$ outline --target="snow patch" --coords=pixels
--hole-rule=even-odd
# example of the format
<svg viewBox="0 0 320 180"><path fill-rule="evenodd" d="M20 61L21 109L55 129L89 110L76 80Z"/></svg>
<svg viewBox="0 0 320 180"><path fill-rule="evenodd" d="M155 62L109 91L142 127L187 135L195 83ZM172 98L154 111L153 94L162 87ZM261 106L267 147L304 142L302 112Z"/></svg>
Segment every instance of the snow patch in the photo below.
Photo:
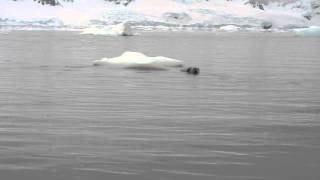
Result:
<svg viewBox="0 0 320 180"><path fill-rule="evenodd" d="M163 19L164 18L166 22L177 24L188 24L192 19L188 14L184 13L180 13L168 12L163 15Z"/></svg>

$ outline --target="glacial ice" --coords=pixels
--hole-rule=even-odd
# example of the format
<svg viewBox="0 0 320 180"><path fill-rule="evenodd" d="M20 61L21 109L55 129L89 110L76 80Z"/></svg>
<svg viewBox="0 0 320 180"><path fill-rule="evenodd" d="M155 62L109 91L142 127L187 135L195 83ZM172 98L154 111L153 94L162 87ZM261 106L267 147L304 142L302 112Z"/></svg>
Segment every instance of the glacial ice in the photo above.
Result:
<svg viewBox="0 0 320 180"><path fill-rule="evenodd" d="M297 36L310 37L320 37L320 26L311 26L307 28L303 28L295 29L293 31Z"/></svg>
<svg viewBox="0 0 320 180"><path fill-rule="evenodd" d="M119 66L124 68L141 69L153 69L162 70L166 69L170 67L179 67L183 66L183 62L182 61L162 56L150 57L138 52L124 52L121 56L117 57L109 58L102 58L101 60L97 60L93 62L93 65L103 65L107 64Z"/></svg>
<svg viewBox="0 0 320 180"><path fill-rule="evenodd" d="M133 34L130 24L125 22L126 23L121 23L116 25L106 26L101 26L95 25L97 26L91 26L87 28L83 29L83 30L80 34L100 35L113 36L132 36Z"/></svg>
<svg viewBox="0 0 320 180"><path fill-rule="evenodd" d="M86 33L99 34L109 34L110 27L99 28L102 26L108 26L118 24L124 22L130 22L133 29L139 25L140 29L151 30L157 29L157 27L166 26L168 30L180 30L180 27L207 28L214 28L229 25L237 26L242 29L250 27L251 28L262 29L261 24L266 21L272 23L272 27L276 29L287 29L301 27L307 27L316 24L320 16L314 17L309 21L302 15L311 10L307 8L307 5L303 5L303 8L297 8L299 4L292 4L284 5L272 3L265 7L265 11L244 4L242 0L235 0L231 1L221 0L213 0L209 1L203 0L136 0L131 2L128 6L116 5L112 3L101 0L76 0L73 2L61 2L61 6L44 6L31 0L16 1L6 0L0 0L0 29L5 26L10 26L14 28L28 27L29 28L44 28L49 27L69 29L86 29Z"/></svg>

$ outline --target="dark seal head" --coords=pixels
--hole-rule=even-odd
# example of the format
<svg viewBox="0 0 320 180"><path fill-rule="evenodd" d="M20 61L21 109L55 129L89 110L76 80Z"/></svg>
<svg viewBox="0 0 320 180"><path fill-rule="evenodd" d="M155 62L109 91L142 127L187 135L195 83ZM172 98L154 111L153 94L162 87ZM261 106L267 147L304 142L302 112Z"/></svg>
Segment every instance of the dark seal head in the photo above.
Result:
<svg viewBox="0 0 320 180"><path fill-rule="evenodd" d="M187 72L189 74L198 75L200 73L200 69L196 67L189 67L187 68L182 70L183 72Z"/></svg>

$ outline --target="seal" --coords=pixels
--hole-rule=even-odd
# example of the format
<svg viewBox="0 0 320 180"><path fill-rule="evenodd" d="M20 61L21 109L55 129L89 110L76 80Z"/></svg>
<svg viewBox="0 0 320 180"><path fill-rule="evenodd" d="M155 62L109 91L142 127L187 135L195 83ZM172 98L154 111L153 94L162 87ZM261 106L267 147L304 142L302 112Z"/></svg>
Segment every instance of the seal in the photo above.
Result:
<svg viewBox="0 0 320 180"><path fill-rule="evenodd" d="M189 67L185 69L180 70L183 72L185 72L189 74L198 75L200 73L200 69L197 67Z"/></svg>

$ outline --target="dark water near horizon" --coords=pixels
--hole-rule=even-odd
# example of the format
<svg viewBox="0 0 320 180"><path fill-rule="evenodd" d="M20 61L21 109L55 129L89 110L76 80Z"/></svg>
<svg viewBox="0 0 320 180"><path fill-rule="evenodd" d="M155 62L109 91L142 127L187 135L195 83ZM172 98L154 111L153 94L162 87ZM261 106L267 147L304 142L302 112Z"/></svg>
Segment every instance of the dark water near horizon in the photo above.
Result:
<svg viewBox="0 0 320 180"><path fill-rule="evenodd" d="M320 175L320 38L301 38L283 34L270 34L266 33L252 34L170 33L148 33L132 37L111 37L79 35L75 32L29 31L14 31L7 34L0 34L0 179L47 179L84 180L89 179L184 180L188 179L211 180L246 180L250 179L281 180L320 180ZM201 67L200 76L191 76L174 69L166 71L140 71L104 66L95 67L91 65L92 61L105 57L117 56L127 50L142 52L148 55L160 55L183 60L188 65Z"/></svg>

